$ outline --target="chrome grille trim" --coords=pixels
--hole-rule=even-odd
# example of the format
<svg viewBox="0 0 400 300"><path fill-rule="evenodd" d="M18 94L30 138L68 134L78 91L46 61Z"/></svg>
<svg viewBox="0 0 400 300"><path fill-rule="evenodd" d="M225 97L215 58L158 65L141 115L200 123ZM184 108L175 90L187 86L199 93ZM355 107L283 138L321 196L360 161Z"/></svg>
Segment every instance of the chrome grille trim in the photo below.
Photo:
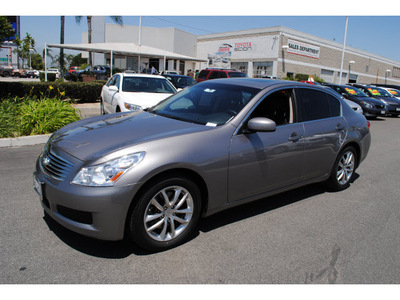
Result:
<svg viewBox="0 0 400 300"><path fill-rule="evenodd" d="M40 160L40 164L44 172L48 175L57 180L63 181L74 167L74 164L50 151L46 149L42 154Z"/></svg>

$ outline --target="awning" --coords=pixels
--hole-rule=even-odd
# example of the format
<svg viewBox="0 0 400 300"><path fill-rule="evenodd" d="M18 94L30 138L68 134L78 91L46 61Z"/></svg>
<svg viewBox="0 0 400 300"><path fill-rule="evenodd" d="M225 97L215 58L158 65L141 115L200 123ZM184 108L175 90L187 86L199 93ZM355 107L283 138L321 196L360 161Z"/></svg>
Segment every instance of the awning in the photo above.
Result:
<svg viewBox="0 0 400 300"><path fill-rule="evenodd" d="M200 62L205 62L208 60L200 59L156 48L143 45L139 45L132 43L93 43L89 44L45 44L45 57L47 53L47 48L58 48L81 51L89 52L102 53L110 53L111 57L111 75L113 70L112 62L112 58L115 54L119 55L132 56L140 56L156 58L164 58L164 62L165 64L167 59L170 59L187 61ZM45 79L47 82L47 66L45 66ZM46 58L45 63L46 65Z"/></svg>
<svg viewBox="0 0 400 300"><path fill-rule="evenodd" d="M143 45L139 45L132 43L94 43L90 44L47 44L47 47L52 48L59 48L82 51L90 52L105 53L110 53L131 56L137 56L137 55L153 57L172 59L200 62L206 62L206 60L192 57L151 47Z"/></svg>

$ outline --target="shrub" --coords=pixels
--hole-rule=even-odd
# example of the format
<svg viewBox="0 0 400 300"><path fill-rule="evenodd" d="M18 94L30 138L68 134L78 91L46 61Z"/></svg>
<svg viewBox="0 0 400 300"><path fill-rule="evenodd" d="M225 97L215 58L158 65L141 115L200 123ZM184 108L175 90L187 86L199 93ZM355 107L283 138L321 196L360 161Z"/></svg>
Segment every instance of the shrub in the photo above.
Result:
<svg viewBox="0 0 400 300"><path fill-rule="evenodd" d="M15 99L6 99L0 103L0 138L10 138L18 136L18 121L17 119L19 108Z"/></svg>
<svg viewBox="0 0 400 300"><path fill-rule="evenodd" d="M79 100L83 102L85 101L92 102L97 100L100 96L102 87L105 83L105 81L95 81L90 83L74 82L51 82L53 83L45 82L0 82L0 99L5 98L12 98L17 97L22 98L26 96L40 98L44 96L51 98L60 96L64 99Z"/></svg>
<svg viewBox="0 0 400 300"><path fill-rule="evenodd" d="M56 98L46 99L38 101L29 101L29 99L20 104L19 113L19 131L20 135L30 135L51 133L70 123L80 119L75 109L68 102L62 101Z"/></svg>

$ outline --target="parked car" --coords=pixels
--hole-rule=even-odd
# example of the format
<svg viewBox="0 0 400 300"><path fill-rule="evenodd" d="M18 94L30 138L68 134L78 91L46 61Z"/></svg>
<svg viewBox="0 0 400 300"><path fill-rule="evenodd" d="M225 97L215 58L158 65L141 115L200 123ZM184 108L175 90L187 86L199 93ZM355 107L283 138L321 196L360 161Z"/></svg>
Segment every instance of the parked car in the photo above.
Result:
<svg viewBox="0 0 400 300"><path fill-rule="evenodd" d="M142 247L155 251L167 249L178 245L193 235L199 216L207 216L232 207L315 182L326 182L329 189L338 191L348 188L353 181L356 169L367 156L371 141L369 123L363 115L356 113L332 90L295 82L258 79L223 79L206 81L187 88L147 110L116 114L85 119L66 126L52 135L37 160L34 176L34 185L46 214L65 227L78 233L105 240L120 240L126 235Z"/></svg>
<svg viewBox="0 0 400 300"><path fill-rule="evenodd" d="M369 96L381 101L387 105L388 110L387 114L394 116L396 116L400 115L400 101L387 91L379 87L356 84L352 84L352 86L354 86L361 90Z"/></svg>
<svg viewBox="0 0 400 300"><path fill-rule="evenodd" d="M39 71L37 70L28 70L25 75L27 76L25 77L32 78L39 78Z"/></svg>
<svg viewBox="0 0 400 300"><path fill-rule="evenodd" d="M163 76L129 73L116 73L103 87L101 93L101 114L109 113L122 112L133 110L141 110L158 104L160 101L177 92L174 86Z"/></svg>
<svg viewBox="0 0 400 300"><path fill-rule="evenodd" d="M388 109L386 104L374 98L369 97L362 91L352 86L346 85L339 85L327 83L323 85L330 87L345 98L349 100L353 101L361 106L364 114L366 117L370 117L375 118L378 116L384 116L388 113Z"/></svg>
<svg viewBox="0 0 400 300"><path fill-rule="evenodd" d="M400 100L400 90L394 89L395 88L380 87L383 89L387 91L394 97Z"/></svg>
<svg viewBox="0 0 400 300"><path fill-rule="evenodd" d="M71 66L68 72L69 73L77 72L79 68L78 66Z"/></svg>
<svg viewBox="0 0 400 300"><path fill-rule="evenodd" d="M162 75L179 75L177 71L165 70L166 71L162 71L161 74Z"/></svg>
<svg viewBox="0 0 400 300"><path fill-rule="evenodd" d="M0 66L0 76L7 77L11 76L13 73L13 68L10 66Z"/></svg>
<svg viewBox="0 0 400 300"><path fill-rule="evenodd" d="M299 81L305 83L306 83L314 85L320 85L320 83L315 81L303 80Z"/></svg>
<svg viewBox="0 0 400 300"><path fill-rule="evenodd" d="M25 78L26 76L25 77L26 73L25 74L26 70L22 69L13 69L13 71L12 76L18 78Z"/></svg>
<svg viewBox="0 0 400 300"><path fill-rule="evenodd" d="M222 78L231 78L242 77L246 77L248 76L244 73L233 69L218 69L208 68L210 69L205 69L201 70L196 80L197 82L201 82L207 80Z"/></svg>
<svg viewBox="0 0 400 300"><path fill-rule="evenodd" d="M58 69L54 68L51 68L47 69L47 72L50 73L55 73L56 79L60 78L60 73Z"/></svg>
<svg viewBox="0 0 400 300"><path fill-rule="evenodd" d="M177 89L183 89L189 86L195 85L197 83L192 77L183 75L165 74L161 76L163 76L169 80Z"/></svg>

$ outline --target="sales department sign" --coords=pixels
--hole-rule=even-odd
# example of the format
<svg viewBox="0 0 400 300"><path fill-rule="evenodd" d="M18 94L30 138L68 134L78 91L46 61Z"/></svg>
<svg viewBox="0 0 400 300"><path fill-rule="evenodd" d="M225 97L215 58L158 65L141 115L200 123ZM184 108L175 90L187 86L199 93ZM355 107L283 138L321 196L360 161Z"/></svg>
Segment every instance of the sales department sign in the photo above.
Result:
<svg viewBox="0 0 400 300"><path fill-rule="evenodd" d="M320 47L313 45L312 45L302 42L288 39L288 48L287 52L312 58L319 59L320 49Z"/></svg>

